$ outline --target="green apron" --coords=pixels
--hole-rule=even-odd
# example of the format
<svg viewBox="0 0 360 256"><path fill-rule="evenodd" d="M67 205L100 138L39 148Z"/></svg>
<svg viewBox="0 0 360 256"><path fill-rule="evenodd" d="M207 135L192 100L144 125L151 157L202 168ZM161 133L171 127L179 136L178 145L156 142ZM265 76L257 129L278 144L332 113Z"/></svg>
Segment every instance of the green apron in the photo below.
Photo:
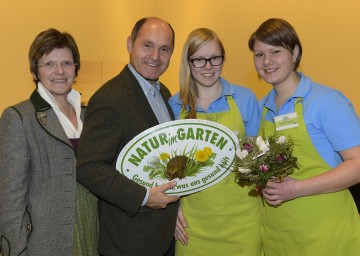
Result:
<svg viewBox="0 0 360 256"><path fill-rule="evenodd" d="M280 206L276 207L271 206L265 203L263 218L263 239L264 251L266 256L360 256L360 220L352 197L348 190L345 189L338 192L303 197L285 202ZM302 99L300 98L295 101L295 111L297 112L299 127L278 131L275 133L290 136L295 140L295 145L293 153L298 159L298 163L299 169L295 169L294 173L289 176L293 178L301 180L321 174L331 169L331 168L321 157L314 146L307 132L303 116L302 105ZM264 108L260 129L265 137L271 135L275 132L275 127L274 123L264 120L268 109Z"/></svg>
<svg viewBox="0 0 360 256"><path fill-rule="evenodd" d="M186 230L189 236L189 240L187 245L183 245L179 242L176 243L176 256L196 256L200 255L213 256L234 255L249 256L257 256L262 255L261 234L261 217L262 203L261 198L254 189L254 186L248 187L249 186L242 187L235 183L235 175L232 171L228 176L214 186L194 194L189 195L181 198L181 205L187 224ZM241 138L245 140L245 131L240 112L231 96L227 96L227 100L230 107L229 111L214 113L197 113L198 119L208 120L223 124L233 131L237 130ZM179 118L184 118L185 113L181 113Z"/></svg>

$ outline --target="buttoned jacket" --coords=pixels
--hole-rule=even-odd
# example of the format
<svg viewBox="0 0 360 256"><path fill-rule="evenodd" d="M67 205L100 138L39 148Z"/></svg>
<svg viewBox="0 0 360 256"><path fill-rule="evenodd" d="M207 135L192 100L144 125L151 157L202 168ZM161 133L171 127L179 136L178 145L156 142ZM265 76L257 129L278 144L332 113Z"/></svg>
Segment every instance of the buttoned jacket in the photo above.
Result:
<svg viewBox="0 0 360 256"><path fill-rule="evenodd" d="M127 66L119 74L105 84L91 97L88 106L78 153L78 162L77 177L80 182L99 198L100 239L99 246L100 253L109 256L125 255L130 256L135 255L162 256L169 247L174 233L178 203L169 204L165 209L156 210L141 206L145 197L146 189L132 180L119 173L115 166L119 153L135 136L151 127L159 124L157 119L139 83ZM167 102L170 96L170 92L164 85L160 83L160 92L172 117L173 115Z"/></svg>
<svg viewBox="0 0 360 256"><path fill-rule="evenodd" d="M75 176L76 162L74 150L53 109L35 90L29 99L5 110L2 115L0 125L0 225L1 245L4 256L11 255L34 255L38 256L63 255L73 255L73 237L75 210L76 178Z"/></svg>

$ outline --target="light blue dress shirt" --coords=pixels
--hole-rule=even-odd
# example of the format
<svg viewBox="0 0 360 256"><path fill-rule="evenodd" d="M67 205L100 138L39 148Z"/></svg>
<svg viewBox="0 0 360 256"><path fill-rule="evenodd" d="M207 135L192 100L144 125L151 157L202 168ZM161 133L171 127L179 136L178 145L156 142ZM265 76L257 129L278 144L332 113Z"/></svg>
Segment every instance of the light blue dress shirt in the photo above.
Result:
<svg viewBox="0 0 360 256"><path fill-rule="evenodd" d="M169 113L165 103L161 95L160 90L160 85L159 81L152 85L139 74L135 71L135 69L130 64L127 65L136 78L144 92L145 96L146 96L151 107L159 122L160 123L171 121L171 117Z"/></svg>
<svg viewBox="0 0 360 256"><path fill-rule="evenodd" d="M128 64L128 66L130 70L133 74L139 83L144 92L145 95L153 111L156 116L159 123L162 123L167 122L172 120L165 103L161 95L160 90L160 86L159 81L152 85L138 73L136 71L131 65L132 64ZM149 188L147 188L147 192L143 202L142 205L143 206L145 205L148 199L149 193Z"/></svg>

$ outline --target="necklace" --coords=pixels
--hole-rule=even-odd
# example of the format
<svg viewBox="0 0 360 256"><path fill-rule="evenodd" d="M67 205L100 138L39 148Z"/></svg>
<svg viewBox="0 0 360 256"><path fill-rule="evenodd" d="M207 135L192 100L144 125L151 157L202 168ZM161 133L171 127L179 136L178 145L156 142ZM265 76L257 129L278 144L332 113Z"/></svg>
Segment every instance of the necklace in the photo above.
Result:
<svg viewBox="0 0 360 256"><path fill-rule="evenodd" d="M65 108L61 108L63 109L62 112L70 121L72 116L72 115L74 111L73 107L69 102L68 104L67 111L65 111Z"/></svg>
<svg viewBox="0 0 360 256"><path fill-rule="evenodd" d="M76 114L75 108L69 103L68 103L70 107L70 112L69 110L67 115L66 113L66 115L71 123L72 123L76 130L78 128Z"/></svg>
<svg viewBox="0 0 360 256"><path fill-rule="evenodd" d="M70 109L68 117L70 120L73 113L74 110L71 104L68 105L70 105Z"/></svg>

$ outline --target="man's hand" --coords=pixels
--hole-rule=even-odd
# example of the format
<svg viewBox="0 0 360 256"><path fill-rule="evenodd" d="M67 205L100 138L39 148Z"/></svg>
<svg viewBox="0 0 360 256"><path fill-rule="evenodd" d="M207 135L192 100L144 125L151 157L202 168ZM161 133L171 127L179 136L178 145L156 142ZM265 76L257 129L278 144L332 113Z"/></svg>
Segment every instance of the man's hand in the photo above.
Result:
<svg viewBox="0 0 360 256"><path fill-rule="evenodd" d="M173 181L168 183L149 189L149 196L147 201L145 205L146 206L150 208L157 209L165 208L169 203L176 202L181 197L177 196L169 196L165 194L165 191L172 188L176 185L176 181Z"/></svg>

